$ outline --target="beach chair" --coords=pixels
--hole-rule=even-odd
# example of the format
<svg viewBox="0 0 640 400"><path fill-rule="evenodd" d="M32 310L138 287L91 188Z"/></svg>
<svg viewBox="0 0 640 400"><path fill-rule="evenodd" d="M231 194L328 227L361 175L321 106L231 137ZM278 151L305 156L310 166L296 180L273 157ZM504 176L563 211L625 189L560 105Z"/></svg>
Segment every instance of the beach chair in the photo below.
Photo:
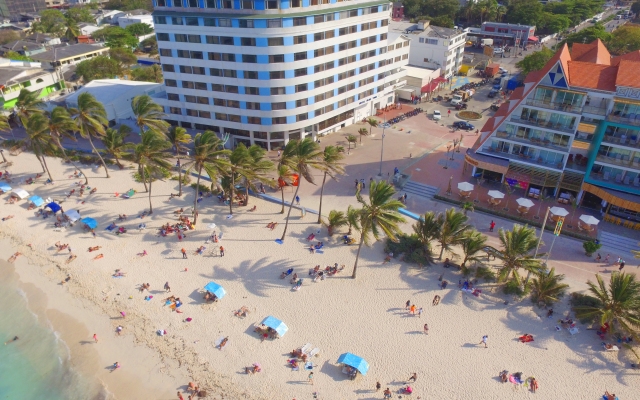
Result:
<svg viewBox="0 0 640 400"><path fill-rule="evenodd" d="M630 223L629 221L624 221L623 226L624 227L629 227Z"/></svg>
<svg viewBox="0 0 640 400"><path fill-rule="evenodd" d="M640 223L636 223L634 227L634 230L640 230Z"/></svg>
<svg viewBox="0 0 640 400"><path fill-rule="evenodd" d="M305 354L309 354L308 353L311 349L312 348L312 344L311 343L307 343L301 348L301 352Z"/></svg>
<svg viewBox="0 0 640 400"><path fill-rule="evenodd" d="M622 223L621 219L619 218L616 219L616 224L619 225Z"/></svg>
<svg viewBox="0 0 640 400"><path fill-rule="evenodd" d="M315 348L308 353L309 357L312 357L317 355L320 351L320 349L316 347L317 348Z"/></svg>

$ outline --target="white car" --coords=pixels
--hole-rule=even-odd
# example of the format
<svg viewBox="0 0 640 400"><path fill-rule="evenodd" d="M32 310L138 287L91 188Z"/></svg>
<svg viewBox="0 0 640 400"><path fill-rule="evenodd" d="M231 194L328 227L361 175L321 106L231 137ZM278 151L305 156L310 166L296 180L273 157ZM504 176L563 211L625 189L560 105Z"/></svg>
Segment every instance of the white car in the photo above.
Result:
<svg viewBox="0 0 640 400"><path fill-rule="evenodd" d="M434 110L433 115L433 120L436 121L441 119L441 114L439 110Z"/></svg>
<svg viewBox="0 0 640 400"><path fill-rule="evenodd" d="M502 54L504 53L504 49L502 48L494 48L493 51L494 55L498 54Z"/></svg>

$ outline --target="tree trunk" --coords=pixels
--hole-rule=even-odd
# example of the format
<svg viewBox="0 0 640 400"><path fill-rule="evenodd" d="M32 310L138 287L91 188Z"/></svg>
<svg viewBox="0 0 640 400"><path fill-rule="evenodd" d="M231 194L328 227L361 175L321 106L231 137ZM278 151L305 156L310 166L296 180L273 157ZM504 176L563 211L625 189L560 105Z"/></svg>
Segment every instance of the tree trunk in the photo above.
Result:
<svg viewBox="0 0 640 400"><path fill-rule="evenodd" d="M284 194L284 184L281 184L282 203L282 208L280 213L283 214L284 214L285 205ZM280 182L279 183L280 185Z"/></svg>
<svg viewBox="0 0 640 400"><path fill-rule="evenodd" d="M40 163L42 168L42 173L44 174L46 171L45 167L42 161L41 156L34 146L33 150L36 157Z"/></svg>
<svg viewBox="0 0 640 400"><path fill-rule="evenodd" d="M181 161L179 156L179 152L177 152L178 169L179 173L179 195L177 196L181 197L182 195L182 170Z"/></svg>
<svg viewBox="0 0 640 400"><path fill-rule="evenodd" d="M116 163L120 170L124 169L124 167L120 162L119 158L114 154L114 156Z"/></svg>
<svg viewBox="0 0 640 400"><path fill-rule="evenodd" d="M202 168L201 166L198 171L198 177L196 185L196 189L194 203L194 225L196 224L197 220L197 202L199 189L199 185Z"/></svg>
<svg viewBox="0 0 640 400"><path fill-rule="evenodd" d="M290 205L286 220L285 226L283 234L280 241L284 241L286 234L287 229L290 215L293 205L293 203L296 197L297 197L298 191L301 185L301 179L298 179L298 184Z"/></svg>
<svg viewBox="0 0 640 400"><path fill-rule="evenodd" d="M106 165L103 159L100 154L95 147L92 141L90 132L89 134L88 132L87 136L94 152L96 153L100 160L105 170L107 179L108 178L110 178L110 176Z"/></svg>
<svg viewBox="0 0 640 400"><path fill-rule="evenodd" d="M2 155L3 163L7 163L7 161L4 155L4 154L3 150L2 152L0 152L1 157Z"/></svg>
<svg viewBox="0 0 640 400"><path fill-rule="evenodd" d="M322 203L323 195L323 191L326 179L327 173L326 171L324 174L322 185L321 188L321 193L319 209L318 214L318 219L317 223L319 223L320 224L322 222L321 217Z"/></svg>
<svg viewBox="0 0 640 400"><path fill-rule="evenodd" d="M42 160L43 164L51 182L53 182L53 179L48 168L44 154L42 154Z"/></svg>
<svg viewBox="0 0 640 400"><path fill-rule="evenodd" d="M249 194L249 185L250 183L248 179L246 177L245 179L245 206L248 206Z"/></svg>
<svg viewBox="0 0 640 400"><path fill-rule="evenodd" d="M151 173L149 176L149 185L148 196L150 208L150 210L149 214L151 214L153 213L151 197L152 179Z"/></svg>
<svg viewBox="0 0 640 400"><path fill-rule="evenodd" d="M233 203L233 197L235 182L234 174L232 172L231 177L231 183L229 191L230 192L229 203L230 211L230 215L232 215L233 211L232 207Z"/></svg>
<svg viewBox="0 0 640 400"><path fill-rule="evenodd" d="M357 266L362 246L364 242L364 236L365 228L363 225L362 230L361 239L356 256L356 257L352 274L352 279L356 279L357 270Z"/></svg>
<svg viewBox="0 0 640 400"><path fill-rule="evenodd" d="M441 250L439 256L439 260L441 260L444 252L445 247L443 243L441 241L440 245L441 243Z"/></svg>
<svg viewBox="0 0 640 400"><path fill-rule="evenodd" d="M143 164L139 164L138 169L139 167L139 173L142 179L145 189L146 192L149 192L149 189L146 183L146 176L145 167Z"/></svg>
<svg viewBox="0 0 640 400"><path fill-rule="evenodd" d="M57 144L61 151L65 159L66 160L72 164L76 170L77 170L84 176L85 180L85 185L88 185L88 178L84 172L68 157L64 148L62 145L58 136L56 136L56 140Z"/></svg>

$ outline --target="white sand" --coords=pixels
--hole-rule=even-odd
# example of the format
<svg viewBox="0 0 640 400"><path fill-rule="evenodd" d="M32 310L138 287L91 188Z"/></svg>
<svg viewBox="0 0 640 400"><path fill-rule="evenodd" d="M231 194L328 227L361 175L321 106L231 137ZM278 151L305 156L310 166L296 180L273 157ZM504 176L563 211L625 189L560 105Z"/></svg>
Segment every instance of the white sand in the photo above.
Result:
<svg viewBox="0 0 640 400"><path fill-rule="evenodd" d="M169 200L169 193L177 191L177 181L157 182L153 185L154 215L143 220L133 217L149 207L142 184L133 183L130 170L111 171L112 179L105 179L103 172L90 171L90 187L98 187L98 193L84 196L85 204L75 195L67 199L73 180L66 179L74 169L55 160L48 160L54 176L60 178L54 186L28 185L23 188L44 198L64 198L63 209L79 209L83 217L98 219L97 239L82 230L79 224L63 232L53 232L53 219L42 220L26 209L26 201L2 207L2 217L13 213L16 217L0 224L0 235L13 241L35 267L18 261L18 274L28 268L58 283L69 272L74 279L63 288L53 285L42 287L50 298L64 291L91 305L85 309L110 316L111 329L104 330L104 324L85 321L89 332L103 327L98 336L113 336L112 329L119 324L125 325L124 337L110 340L112 346L132 338L154 350L161 360L148 384L158 380L177 388L186 383L166 373L184 374L215 393L211 398L310 399L315 391L324 399L362 399L383 398L374 390L376 381L395 392L414 371L418 373L414 398L499 399L528 397L527 389L499 383L496 377L502 369L537 377L540 396L569 399L596 399L608 389L624 400L634 398L639 374L627 368L632 355L628 350L605 354L595 333L584 328L574 337L566 331L555 332L555 320L540 318L546 311L533 307L528 299L503 305L504 296L492 293L493 285L480 284L484 294L477 298L457 290L458 273L437 265L422 271L397 261L383 265L382 243L362 250L357 281L349 278L357 247L341 245L339 234L329 239L324 228L316 239L325 242L324 254L310 254L305 237L321 228L312 214L302 219L294 208L285 245L275 243L285 223L279 205L251 198L250 205L258 204L258 211L237 210L232 219L226 219L229 210L214 198L201 201L198 229L187 233L188 238L179 243L175 235L158 237L156 227L175 220L172 211L193 204L193 191L189 188L183 198ZM308 371L294 372L286 366L290 351L309 342L322 349L314 360L314 386L307 382ZM261 342L252 328L269 314L286 322L290 331L281 339ZM346 351L362 357L371 365L368 374L351 382L335 361ZM336 262L348 266L339 275L314 284L306 274L316 263L325 266ZM9 169L17 178L33 176L39 167L33 155L24 154L9 159L16 164ZM213 221L223 233L224 258L208 256L213 245L204 242L211 232L204 227ZM222 285L228 293L219 303L204 305L201 290L210 280ZM163 286L166 281L184 304L179 315L165 306ZM121 236L103 230L122 213L129 214L128 233ZM281 272L292 267L304 281L301 291L292 291L288 280L278 279ZM355 198L328 197L322 209L345 208ZM54 242L69 243L78 259L66 266L67 252L55 253ZM408 315L403 306L407 300L425 309L422 318ZM142 192L127 201L113 196L132 187ZM251 376L244 375L244 367L260 362L264 372ZM142 283L151 283L151 302L136 288ZM232 313L245 304L252 312L243 320ZM525 333L533 334L535 341L524 345L515 338ZM221 335L230 338L222 352L213 346ZM452 283L446 290L437 290L439 274ZM566 301L554 307L558 317L567 311ZM116 267L128 273L126 278L111 278ZM120 359L122 377L133 360ZM436 293L443 297L440 305L432 308L431 301ZM489 334L488 350L478 344L484 334ZM208 247L203 257L192 254L202 244ZM281 222L274 232L264 227L270 221ZM186 248L189 260L181 260L180 248ZM88 253L88 246L103 246L99 252ZM422 334L423 323L429 323L429 336ZM141 233L135 228L144 221L148 228ZM157 329L166 329L168 336L156 336ZM10 256L8 249L0 249L2 259ZM144 258L136 255L144 250L150 254ZM127 313L125 320L118 318L121 310ZM410 232L410 222L402 227ZM92 260L99 253L105 258Z"/></svg>

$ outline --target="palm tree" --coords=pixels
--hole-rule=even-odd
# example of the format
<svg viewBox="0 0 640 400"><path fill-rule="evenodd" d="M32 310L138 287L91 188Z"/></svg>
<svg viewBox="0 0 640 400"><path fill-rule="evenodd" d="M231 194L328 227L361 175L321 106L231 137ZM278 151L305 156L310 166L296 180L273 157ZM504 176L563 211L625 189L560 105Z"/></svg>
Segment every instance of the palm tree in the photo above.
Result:
<svg viewBox="0 0 640 400"><path fill-rule="evenodd" d="M252 178L248 180L248 176L244 178L246 205L248 205L249 195L249 189L250 189L257 193L257 189L255 185L255 180L265 184L269 185L273 182L265 176L274 169L274 165L272 161L265 158L266 154L266 150L257 144L253 144L247 149L250 163L248 164L251 171Z"/></svg>
<svg viewBox="0 0 640 400"><path fill-rule="evenodd" d="M148 194L150 209L149 214L153 213L152 203L151 199L152 185L154 175L158 173L161 168L167 169L172 166L167 160L171 155L165 151L172 146L162 134L151 130L147 130L141 134L141 142L135 146L134 155L140 166L142 180L145 181L147 170L149 174L149 185Z"/></svg>
<svg viewBox="0 0 640 400"><path fill-rule="evenodd" d="M335 210L331 210L328 217L326 221L321 222L328 228L328 233L331 237L333 234L335 229L339 228L348 224L348 219L344 212Z"/></svg>
<svg viewBox="0 0 640 400"><path fill-rule="evenodd" d="M188 169L195 168L198 174L195 190L194 207L194 225L196 224L198 215L197 212L197 203L200 179L202 171L205 171L213 182L218 176L226 174L229 164L227 160L224 156L230 155L231 151L223 149L223 143L214 132L208 130L203 133L198 133L194 139L194 158L184 167Z"/></svg>
<svg viewBox="0 0 640 400"><path fill-rule="evenodd" d="M168 140L172 145L175 150L175 152L177 159L177 164L179 175L179 192L178 196L181 197L182 195L182 188L183 184L182 179L182 168L180 156L181 152L183 152L187 150L186 144L187 145L192 142L191 135L187 134L185 129L181 127L172 126L169 130L166 135Z"/></svg>
<svg viewBox="0 0 640 400"><path fill-rule="evenodd" d="M246 182L250 182L254 177L253 171L251 167L252 163L252 159L246 146L241 142L232 152L229 158L229 165L227 173L231 181L228 188L229 194L229 204L230 214L233 215L233 200L236 178L243 178Z"/></svg>
<svg viewBox="0 0 640 400"><path fill-rule="evenodd" d="M352 227L359 231L360 227L359 221L360 219L359 209L355 209L352 205L349 205L346 213L347 223L349 229L347 234L350 235L352 234Z"/></svg>
<svg viewBox="0 0 640 400"><path fill-rule="evenodd" d="M538 274L542 273L545 269L540 259L536 259L530 253L536 249L537 244L536 229L526 226L515 224L512 231L499 230L499 239L502 246L501 250L495 249L494 253L496 258L500 259L503 264L498 273L498 281L506 281L512 276L518 285L521 285L519 270L522 269Z"/></svg>
<svg viewBox="0 0 640 400"><path fill-rule="evenodd" d="M146 95L141 95L133 98L131 105L136 121L136 125L139 127L141 134L144 132L145 128L164 134L170 125L163 119L167 117L164 113L163 107L153 102L150 96Z"/></svg>
<svg viewBox="0 0 640 400"><path fill-rule="evenodd" d="M22 89L20 92L15 104L16 115L23 126L26 127L27 121L32 115L44 113L44 108L45 104L43 100L39 99L40 93L42 91L32 92L26 89Z"/></svg>
<svg viewBox="0 0 640 400"><path fill-rule="evenodd" d="M353 142L355 148L357 145L357 138L353 135L348 135L347 134L346 139L349 145L348 150L350 150L350 146ZM365 129L365 130L367 129L363 128L361 129Z"/></svg>
<svg viewBox="0 0 640 400"><path fill-rule="evenodd" d="M465 267L467 262L481 262L484 256L483 255L487 246L487 237L476 230L471 231L467 232L461 242L461 245L464 257L460 267Z"/></svg>
<svg viewBox="0 0 640 400"><path fill-rule="evenodd" d="M326 146L323 153L322 162L324 166L324 174L321 189L321 194L318 215L318 223L322 223L322 217L321 217L323 193L326 177L329 176L335 180L337 174L343 175L345 171L343 165L340 161L344 158L343 154L344 150L342 146Z"/></svg>
<svg viewBox="0 0 640 400"><path fill-rule="evenodd" d="M360 136L360 145L362 142L362 137L370 134L369 130L368 129L363 127L358 130L358 132Z"/></svg>
<svg viewBox="0 0 640 400"><path fill-rule="evenodd" d="M280 189L282 197L282 208L280 213L284 215L285 209L284 188L287 184L291 183L293 176L292 170L286 165L279 165L277 168L278 182Z"/></svg>
<svg viewBox="0 0 640 400"><path fill-rule="evenodd" d="M352 275L353 280L356 278L358 260L363 243L370 244L370 235L377 241L383 236L387 236L391 240L396 241L396 235L402 234L398 224L405 221L397 209L405 207L403 203L394 199L396 193L393 186L384 181L370 184L369 199L367 203L358 191L356 195L358 202L363 206L359 212L360 218L360 230L361 236Z"/></svg>
<svg viewBox="0 0 640 400"><path fill-rule="evenodd" d="M573 308L578 319L588 318L599 318L601 325L609 324L614 332L618 325L625 331L639 341L637 333L638 328L640 328L640 283L635 279L637 275L617 272L613 272L609 284L608 288L600 275L596 273L597 285L589 280L587 283L592 296L588 296L597 303L592 306L579 306Z"/></svg>
<svg viewBox="0 0 640 400"><path fill-rule="evenodd" d="M45 152L54 150L55 146L52 138L49 132L48 118L41 114L34 114L27 120L26 131L27 137L21 142L32 149L34 153L43 166L43 172L47 173L50 180L53 181L53 179L46 163L45 156Z"/></svg>
<svg viewBox="0 0 640 400"><path fill-rule="evenodd" d="M282 153L281 165L286 165L298 174L298 184L290 205L286 220L285 227L280 241L284 241L288 225L290 215L294 200L296 198L303 179L312 184L315 184L311 171L313 169L324 170L324 165L322 159L322 151L319 150L319 145L309 137L302 140L290 140L285 147Z"/></svg>
<svg viewBox="0 0 640 400"><path fill-rule="evenodd" d="M464 215L466 216L468 211L473 212L474 210L474 204L471 202L465 202L461 207L462 210Z"/></svg>
<svg viewBox="0 0 640 400"><path fill-rule="evenodd" d="M104 150L98 150L114 157L116 163L121 170L125 167L119 162L126 154L125 152L135 147L135 145L131 143L126 143L125 140L129 135L131 131L130 127L126 125L121 125L118 129L108 128L105 132L105 136L100 138L105 148Z"/></svg>
<svg viewBox="0 0 640 400"><path fill-rule="evenodd" d="M162 69L158 64L154 64L149 67L146 67L150 69L153 74L154 79L156 83L161 83L163 82L163 78ZM157 55L157 51L156 49L156 53Z"/></svg>
<svg viewBox="0 0 640 400"><path fill-rule="evenodd" d="M66 17L65 21L67 28L64 34L64 37L70 41L76 39L81 33L80 29L77 23L74 19Z"/></svg>
<svg viewBox="0 0 640 400"><path fill-rule="evenodd" d="M536 304L540 304L549 305L560 300L565 294L569 286L560 282L565 278L563 274L555 275L555 268L553 268L547 273L543 273L536 277L534 277L531 283L532 292L531 297Z"/></svg>
<svg viewBox="0 0 640 400"><path fill-rule="evenodd" d="M375 118L371 118L371 117L367 119L366 122L369 126L369 135L371 135L371 129L377 127L378 127L378 122Z"/></svg>
<svg viewBox="0 0 640 400"><path fill-rule="evenodd" d="M88 139L94 152L99 158L105 170L107 178L110 178L107 167L102 157L93 144L92 137L100 137L105 135L105 126L108 125L107 114L102 103L96 100L94 96L88 92L82 92L77 99L78 108L73 108L69 110L71 115L75 117L76 127L82 137Z"/></svg>
<svg viewBox="0 0 640 400"><path fill-rule="evenodd" d="M440 236L440 232L442 227L442 223L438 221L439 216L433 212L426 212L412 227L419 240L423 244L424 250L430 250L431 246L430 243Z"/></svg>
<svg viewBox="0 0 640 400"><path fill-rule="evenodd" d="M456 211L453 207L445 212L445 214L439 214L437 220L441 227L437 240L441 247L439 258L441 260L444 251L452 252L453 246L460 244L471 227L467 222L469 218L464 213Z"/></svg>

